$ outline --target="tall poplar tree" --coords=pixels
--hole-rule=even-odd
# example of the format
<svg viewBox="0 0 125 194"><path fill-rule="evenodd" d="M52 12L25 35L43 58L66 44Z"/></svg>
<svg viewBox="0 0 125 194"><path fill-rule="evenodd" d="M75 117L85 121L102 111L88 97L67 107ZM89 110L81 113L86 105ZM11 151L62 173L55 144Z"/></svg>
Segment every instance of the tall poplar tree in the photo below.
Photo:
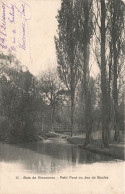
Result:
<svg viewBox="0 0 125 194"><path fill-rule="evenodd" d="M124 36L125 38L124 29L124 16L125 6L122 0L110 0L109 3L110 22L109 28L110 34L110 42L112 53L111 57L113 73L113 101L114 119L114 129L115 131L114 140L118 141L120 136L119 118L118 107L118 100L119 96L118 87L118 82L122 67L124 64L122 58L124 59L123 47L124 43Z"/></svg>
<svg viewBox="0 0 125 194"><path fill-rule="evenodd" d="M108 101L108 92L107 85L106 68L106 36L106 25L105 27L106 19L106 5L105 0L100 0L101 6L101 25L100 29L101 39L101 83L102 99L102 142L104 147L108 147L109 145L109 118Z"/></svg>
<svg viewBox="0 0 125 194"><path fill-rule="evenodd" d="M86 138L85 145L86 145L92 142L92 105L91 101L92 99L91 97L90 80L89 60L90 56L90 41L93 34L93 17L92 13L93 1L91 0L86 1L86 0L80 1L82 0L78 0L75 7L75 13L76 17L75 19L76 21L77 37L79 53L78 59L79 57L79 61L78 65L80 66L81 70L81 81L83 93L83 100L84 110L85 116L84 114L85 120Z"/></svg>
<svg viewBox="0 0 125 194"><path fill-rule="evenodd" d="M76 88L79 78L79 70L77 54L78 53L77 44L77 36L75 22L75 18L76 16L74 11L75 1L76 0L62 0L61 5L61 9L59 10L57 18L58 22L58 36L56 37L55 38L56 49L58 65L58 71L61 79L70 92L71 110L71 135L72 137L72 133L74 121L74 106L75 92Z"/></svg>

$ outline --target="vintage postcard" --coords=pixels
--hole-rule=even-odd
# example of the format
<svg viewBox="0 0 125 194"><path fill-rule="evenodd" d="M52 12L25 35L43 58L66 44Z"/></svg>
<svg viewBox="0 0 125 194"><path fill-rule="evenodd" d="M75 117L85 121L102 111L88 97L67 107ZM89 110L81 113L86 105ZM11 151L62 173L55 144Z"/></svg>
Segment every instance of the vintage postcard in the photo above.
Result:
<svg viewBox="0 0 125 194"><path fill-rule="evenodd" d="M125 2L122 0L0 0L0 194L125 194L125 164L124 160L125 118L125 64L124 47L125 33L124 29L125 19L124 15L125 11Z"/></svg>

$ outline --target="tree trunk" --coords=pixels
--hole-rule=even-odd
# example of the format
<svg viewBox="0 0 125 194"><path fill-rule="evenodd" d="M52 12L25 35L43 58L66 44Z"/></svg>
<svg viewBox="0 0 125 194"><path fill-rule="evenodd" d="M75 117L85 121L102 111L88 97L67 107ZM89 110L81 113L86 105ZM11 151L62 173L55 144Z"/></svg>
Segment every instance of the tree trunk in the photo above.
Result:
<svg viewBox="0 0 125 194"><path fill-rule="evenodd" d="M86 98L87 96L86 102L85 115L86 129L86 135L85 146L92 143L93 138L92 135L92 121L91 106L91 96L89 91L88 91L87 95Z"/></svg>
<svg viewBox="0 0 125 194"><path fill-rule="evenodd" d="M106 68L105 51L105 40L106 32L105 25L106 11L105 4L105 0L101 0L101 83L102 99L102 141L103 147L108 147L109 145L109 127L108 110L108 96L107 91L106 74Z"/></svg>
<svg viewBox="0 0 125 194"><path fill-rule="evenodd" d="M92 109L91 105L92 107L91 102L91 94L89 86L89 81L90 77L89 72L89 42L87 42L85 46L84 57L84 88L85 104L85 121L86 135L85 146L92 143L92 138L93 140L92 135L92 112L91 107Z"/></svg>
<svg viewBox="0 0 125 194"><path fill-rule="evenodd" d="M117 58L116 47L114 44L113 48L114 52L114 78L113 82L114 80L113 85L113 92L114 108L114 128L115 132L114 139L115 141L119 141L120 136L119 125L119 121L118 106L118 96L117 81L117 76L118 78L117 73Z"/></svg>
<svg viewBox="0 0 125 194"><path fill-rule="evenodd" d="M112 104L111 99L111 86L112 72L111 67L112 69L112 45L110 42L110 49L111 61L110 61L109 65L108 69L109 67L109 73L108 71L109 75L108 86L108 99L109 97L108 102L109 110L108 108L109 112L109 123L110 127L109 128L109 132L111 132L111 121L112 123L111 114L111 102Z"/></svg>
<svg viewBox="0 0 125 194"><path fill-rule="evenodd" d="M91 37L89 35L89 2L87 1L85 1L84 5L85 21L84 30L85 28L84 34L85 38L84 39L84 44L83 48L84 56L83 73L83 82L84 90L85 106L85 121L86 135L85 146L92 143L92 114L91 107L92 109L91 100L91 92L89 86L90 77L89 72L89 49L90 39Z"/></svg>
<svg viewBox="0 0 125 194"><path fill-rule="evenodd" d="M50 132L54 132L54 125L53 127L54 123L54 119L55 111L55 107L53 107L55 106L51 107L51 128Z"/></svg>
<svg viewBox="0 0 125 194"><path fill-rule="evenodd" d="M74 90L72 88L71 95L71 138L73 134L74 118Z"/></svg>
<svg viewBox="0 0 125 194"><path fill-rule="evenodd" d="M119 125L119 121L118 106L118 90L117 86L118 72L117 68L118 64L118 55L116 46L117 44L116 35L116 31L119 29L116 29L115 23L117 22L115 22L117 15L116 17L117 6L117 2L114 2L114 10L115 10L113 14L113 24L112 33L113 49L113 57L114 67L113 65L114 69L113 67L114 72L113 75L114 75L113 84L113 93L114 109L114 131L115 129L114 139L115 141L119 141L120 136Z"/></svg>
<svg viewBox="0 0 125 194"><path fill-rule="evenodd" d="M73 65L75 61L74 60L74 55L71 53L74 53L74 49L73 42L71 46L71 50L70 53L71 51L70 55L73 55L70 60L70 65L71 79L70 83L71 95L70 93L71 101L71 137L73 134L74 120L74 105L75 91L75 80L74 75L75 77L74 73L73 68L74 70Z"/></svg>

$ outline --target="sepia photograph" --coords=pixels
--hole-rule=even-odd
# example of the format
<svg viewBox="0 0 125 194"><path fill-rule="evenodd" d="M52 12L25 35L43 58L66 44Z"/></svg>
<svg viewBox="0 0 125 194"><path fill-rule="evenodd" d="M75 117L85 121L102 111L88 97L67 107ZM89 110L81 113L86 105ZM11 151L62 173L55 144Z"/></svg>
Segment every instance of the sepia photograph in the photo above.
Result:
<svg viewBox="0 0 125 194"><path fill-rule="evenodd" d="M125 194L125 87L125 0L0 0L0 194Z"/></svg>

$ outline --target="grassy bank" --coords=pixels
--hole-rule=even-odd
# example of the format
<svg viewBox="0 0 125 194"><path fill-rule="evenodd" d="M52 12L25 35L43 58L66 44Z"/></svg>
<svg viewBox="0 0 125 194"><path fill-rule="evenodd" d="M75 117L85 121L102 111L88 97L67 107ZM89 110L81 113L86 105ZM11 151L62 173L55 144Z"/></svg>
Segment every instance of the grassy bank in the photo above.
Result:
<svg viewBox="0 0 125 194"><path fill-rule="evenodd" d="M101 133L100 131L98 132L93 133L93 141L91 145L85 146L84 147L85 139L85 134L79 135L80 136L75 136L67 138L68 142L70 142L70 143L78 145L79 147L83 149L88 150L95 153L109 155L107 156L112 156L113 158L118 159L125 160L124 153L125 148L124 141L124 135L125 134L121 133L121 137L119 142L117 142L113 141L113 132L111 132L111 139L109 148L102 148L101 145L102 147L101 138Z"/></svg>

